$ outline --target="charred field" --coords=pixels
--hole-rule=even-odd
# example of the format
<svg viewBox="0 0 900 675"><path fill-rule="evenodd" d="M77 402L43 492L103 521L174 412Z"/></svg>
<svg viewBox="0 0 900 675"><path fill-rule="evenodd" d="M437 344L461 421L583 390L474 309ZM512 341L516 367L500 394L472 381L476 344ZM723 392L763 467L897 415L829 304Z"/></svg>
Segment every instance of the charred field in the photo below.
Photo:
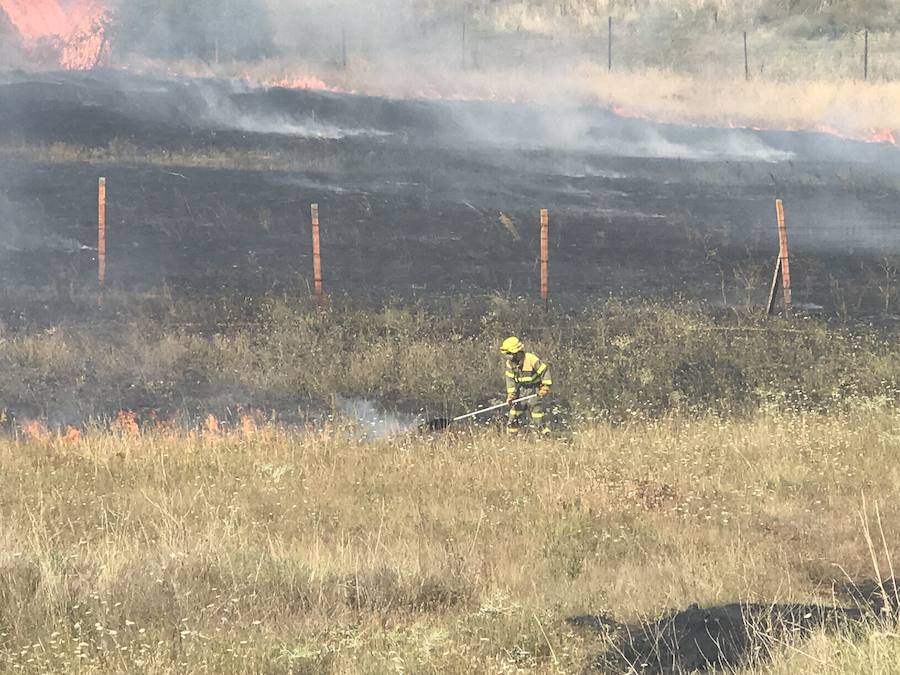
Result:
<svg viewBox="0 0 900 675"><path fill-rule="evenodd" d="M896 332L900 165L896 148L814 134L666 126L578 106L541 107L491 102L389 100L326 92L252 88L241 82L150 78L119 72L4 74L0 86L0 407L7 433L0 437L0 664L16 672L277 673L442 672L810 672L893 673L900 667L892 560L897 547L900 354ZM553 437L507 439L499 418L429 436L414 433L422 417L450 417L493 401L499 389L496 343L515 332L554 366ZM783 317L763 315L777 247L773 201L787 207L796 311ZM546 313L538 300L538 222L542 207L551 213L551 305ZM320 204L326 303L312 301L310 204ZM98 305L97 180L107 178L107 279Z"/></svg>
<svg viewBox="0 0 900 675"><path fill-rule="evenodd" d="M19 288L89 287L96 272L96 179L101 173L109 179L109 285L130 291L165 285L177 293L214 295L227 287L251 294L303 286L311 275L309 203L321 204L326 288L368 299L432 297L450 294L536 296L538 216L541 207L551 211L552 294L561 307L584 305L588 299L607 296L701 300L721 308L764 302L777 249L773 199L785 200L795 265L795 292L800 303L870 315L896 311L871 284L882 263L900 250L895 217L900 199L900 172L896 147L844 141L818 134L684 128L626 119L595 109L472 102L395 101L309 91L253 90L242 84L185 80L160 81L114 72L6 78L0 99L0 141L5 235L4 288L9 295Z"/></svg>

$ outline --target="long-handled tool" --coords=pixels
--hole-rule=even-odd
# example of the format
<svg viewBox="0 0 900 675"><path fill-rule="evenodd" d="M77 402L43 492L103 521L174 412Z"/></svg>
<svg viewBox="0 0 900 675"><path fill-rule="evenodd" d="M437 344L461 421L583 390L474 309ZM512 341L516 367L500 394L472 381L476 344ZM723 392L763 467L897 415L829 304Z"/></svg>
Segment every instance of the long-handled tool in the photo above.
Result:
<svg viewBox="0 0 900 675"><path fill-rule="evenodd" d="M533 394L528 396L517 399L510 402L506 402L485 408L469 413L451 419L441 418L433 419L423 426L423 430L432 431L439 431L445 429L453 423L457 422L523 402L537 398L538 394Z"/></svg>

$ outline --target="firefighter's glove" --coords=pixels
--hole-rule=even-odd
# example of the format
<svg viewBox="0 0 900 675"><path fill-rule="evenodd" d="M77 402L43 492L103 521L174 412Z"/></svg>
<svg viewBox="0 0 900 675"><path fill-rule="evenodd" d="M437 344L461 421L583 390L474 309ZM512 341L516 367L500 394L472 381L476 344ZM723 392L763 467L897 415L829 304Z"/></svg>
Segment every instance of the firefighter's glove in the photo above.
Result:
<svg viewBox="0 0 900 675"><path fill-rule="evenodd" d="M538 391L538 395L543 398L544 397L548 396L550 392L550 387L545 385L544 385L540 387Z"/></svg>
<svg viewBox="0 0 900 675"><path fill-rule="evenodd" d="M513 393L509 393L508 392L506 401L507 405L510 405L515 399L515 394Z"/></svg>

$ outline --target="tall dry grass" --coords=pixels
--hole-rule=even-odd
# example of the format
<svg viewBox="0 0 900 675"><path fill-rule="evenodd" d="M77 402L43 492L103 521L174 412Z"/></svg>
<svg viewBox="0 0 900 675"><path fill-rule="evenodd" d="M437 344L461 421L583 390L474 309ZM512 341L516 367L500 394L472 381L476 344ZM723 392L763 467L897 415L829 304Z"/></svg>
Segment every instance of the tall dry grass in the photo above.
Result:
<svg viewBox="0 0 900 675"><path fill-rule="evenodd" d="M898 77L870 82L847 75L834 76L820 70L806 74L783 72L776 77L753 76L750 82L744 81L742 65L736 65L731 73L693 73L680 71L664 64L607 70L606 66L595 61L579 59L568 65L536 72L523 67L489 68L461 73L423 70L410 72L385 71L378 62L357 63L347 71L337 71L308 64L272 62L229 73L237 77L246 77L266 85L291 86L292 73L315 72L333 89L388 97L465 100L491 100L549 105L599 104L627 116L639 116L662 122L721 127L733 126L788 130L833 130L848 137L866 139L886 130L900 130L900 58L896 59ZM815 54L783 55L784 62L815 62Z"/></svg>
<svg viewBox="0 0 900 675"><path fill-rule="evenodd" d="M820 671L830 672L852 675L882 674L900 672L900 641L894 631L881 626L875 627L862 640L858 636L818 634L799 647L784 648L779 658L757 671L766 675L790 675Z"/></svg>
<svg viewBox="0 0 900 675"><path fill-rule="evenodd" d="M872 576L872 564L860 526L861 499L879 504L889 553L897 547L898 416L896 410L861 398L842 413L762 412L742 421L679 416L580 427L569 439L511 441L491 431L430 437L403 436L370 445L356 441L341 428L309 436L264 426L232 434L100 433L77 440L0 440L0 457L6 478L0 486L0 661L18 672L525 672L576 672L604 645L603 639L568 629L564 617L593 610L634 621L694 602L832 600L832 581ZM896 660L896 639L874 632L869 636L817 636L802 652L777 653L769 672L799 672L811 662L885 673Z"/></svg>

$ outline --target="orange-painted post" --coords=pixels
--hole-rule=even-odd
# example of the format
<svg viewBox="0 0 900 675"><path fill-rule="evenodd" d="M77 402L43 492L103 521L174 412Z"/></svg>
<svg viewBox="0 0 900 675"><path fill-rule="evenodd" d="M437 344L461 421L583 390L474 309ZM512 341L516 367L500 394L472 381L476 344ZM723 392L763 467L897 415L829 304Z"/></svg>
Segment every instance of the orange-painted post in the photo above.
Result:
<svg viewBox="0 0 900 675"><path fill-rule="evenodd" d="M321 262L320 239L319 209L318 204L311 204L312 231L313 249L314 292L316 299L320 299L322 295L322 267Z"/></svg>
<svg viewBox="0 0 900 675"><path fill-rule="evenodd" d="M541 209L540 216L541 231L540 238L540 249L541 298L546 312L549 306L549 214L547 209Z"/></svg>
<svg viewBox="0 0 900 675"><path fill-rule="evenodd" d="M790 311L792 304L792 297L791 282L789 260L789 251L784 209L783 203L781 199L776 199L776 208L779 238L779 259L782 276L782 290L785 310Z"/></svg>
<svg viewBox="0 0 900 675"><path fill-rule="evenodd" d="M106 270L106 181L105 177L100 177L98 189L98 279L101 290L105 284Z"/></svg>

